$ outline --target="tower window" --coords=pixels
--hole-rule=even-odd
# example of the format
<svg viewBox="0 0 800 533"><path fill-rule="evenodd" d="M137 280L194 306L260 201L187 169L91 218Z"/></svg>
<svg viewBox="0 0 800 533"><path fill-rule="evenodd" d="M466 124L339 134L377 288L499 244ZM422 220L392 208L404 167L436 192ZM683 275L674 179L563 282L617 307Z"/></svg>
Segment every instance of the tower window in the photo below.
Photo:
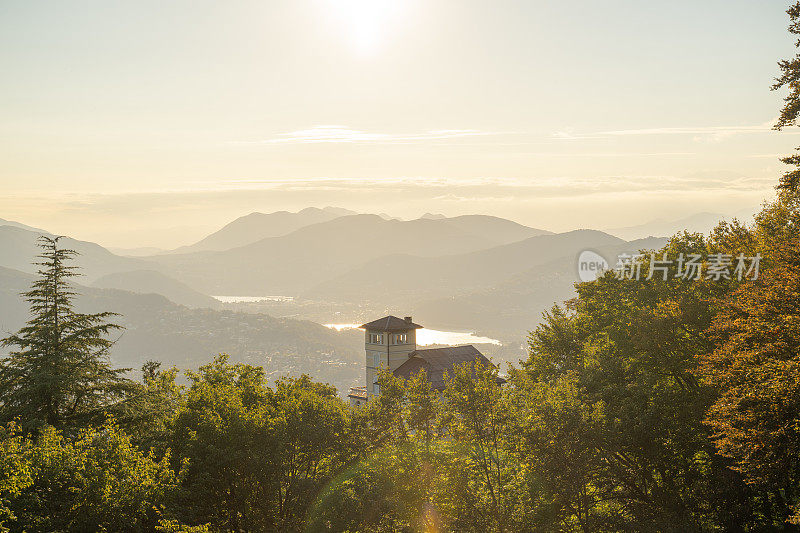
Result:
<svg viewBox="0 0 800 533"><path fill-rule="evenodd" d="M406 344L407 342L407 336L406 332L401 334L396 334L392 335L392 344L398 345L401 344Z"/></svg>
<svg viewBox="0 0 800 533"><path fill-rule="evenodd" d="M369 343L374 344L383 344L383 334L377 333L370 333L369 336Z"/></svg>

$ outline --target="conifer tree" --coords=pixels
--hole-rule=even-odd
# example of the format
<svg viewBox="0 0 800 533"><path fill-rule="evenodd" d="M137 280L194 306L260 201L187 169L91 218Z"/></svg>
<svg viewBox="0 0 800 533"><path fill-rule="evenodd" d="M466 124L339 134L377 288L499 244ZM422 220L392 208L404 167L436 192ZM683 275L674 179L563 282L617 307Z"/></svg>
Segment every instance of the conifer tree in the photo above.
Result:
<svg viewBox="0 0 800 533"><path fill-rule="evenodd" d="M783 88L788 88L788 93L784 98L784 104L774 128L780 130L787 126L796 126L798 117L800 113L800 51L793 58L781 60L778 64L782 72L776 79L772 87L773 91ZM779 191L787 191L796 192L800 184L800 152L780 159L783 163L796 167L784 173L778 186ZM789 32L796 36L800 36L800 1L796 1L788 8L787 13L790 19ZM800 49L800 38L795 43L796 47Z"/></svg>
<svg viewBox="0 0 800 533"><path fill-rule="evenodd" d="M78 252L59 247L59 238L41 236L39 242L42 252L37 263L39 276L24 296L29 303L31 318L23 328L1 341L4 347L14 347L10 354L0 361L0 424L17 419L26 431L35 431L46 424L62 429L99 421L120 405L133 383L123 377L124 369L113 369L108 362L108 354L113 342L106 337L120 326L107 321L114 313L81 314L75 311L73 304L76 294L69 283L69 279L78 275L76 266L68 264Z"/></svg>

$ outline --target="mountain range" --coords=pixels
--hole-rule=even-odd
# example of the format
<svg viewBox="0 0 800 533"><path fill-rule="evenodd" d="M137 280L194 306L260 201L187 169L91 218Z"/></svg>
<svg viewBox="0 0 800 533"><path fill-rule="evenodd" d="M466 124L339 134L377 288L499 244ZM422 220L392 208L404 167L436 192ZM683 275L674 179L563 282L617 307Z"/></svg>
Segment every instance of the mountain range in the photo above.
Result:
<svg viewBox="0 0 800 533"><path fill-rule="evenodd" d="M504 244L466 253L424 257L419 255L397 254L385 256L370 261L340 276L333 278L311 288L302 294L308 298L341 300L349 298L353 301L397 298L403 294L414 298L455 295L494 285L531 268L564 257L576 258L581 250L624 244L622 239L594 230L577 230L561 234L539 235L508 244ZM568 273L574 274L574 267Z"/></svg>
<svg viewBox="0 0 800 533"><path fill-rule="evenodd" d="M90 283L101 277L112 273L143 269L154 265L142 259L123 257L114 254L105 248L95 243L64 237L59 241L62 247L72 249L79 253L82 278L85 282ZM40 235L54 237L48 232L32 228L27 229L21 225L0 225L0 266L17 270L22 272L35 273L38 267L34 263L41 250L37 245L37 240Z"/></svg>
<svg viewBox="0 0 800 533"><path fill-rule="evenodd" d="M62 244L79 252L81 305L91 311L107 310L122 312L127 330L114 349L114 357L120 364L137 366L144 358L160 357L170 364L191 364L222 350L244 359L268 358L275 371L309 369L336 377L338 384L354 379L360 357L359 336L339 336L320 325L299 320L312 315L317 321L356 321L380 312L412 313L430 327L476 331L518 346L548 308L573 296L578 254L588 249L604 254L613 265L615 254L661 247L664 237L627 241L622 235L658 230L658 226L622 228L618 235L587 229L555 233L489 215L446 216L431 213L414 220L400 220L387 215L359 214L336 208L309 208L298 212L254 213L235 220L195 244L139 257L120 256L95 243L65 237ZM27 312L18 295L33 278L37 236L51 234L23 224L0 220L0 326L11 332L23 322ZM239 296L292 296L292 302L272 304L269 312L293 318L273 318L251 305L222 303L210 295ZM682 223L689 230L718 216L702 213ZM303 363L303 352L314 355Z"/></svg>
<svg viewBox="0 0 800 533"><path fill-rule="evenodd" d="M608 233L627 240L645 238L653 236L660 237L665 237L673 235L679 232L686 231L705 234L709 232L722 220L731 220L735 218L743 222L751 223L753 218L753 210L742 210L730 216L721 214L705 212L674 220L662 219L656 219L639 225L608 229Z"/></svg>
<svg viewBox="0 0 800 533"><path fill-rule="evenodd" d="M386 220L377 215L362 214L339 217L324 223L311 224L284 236L266 238L244 246L216 252L200 252L152 256L147 259L159 264L161 271L207 294L224 295L296 295L311 287L360 267L366 262L394 254L405 254L427 257L466 253L490 248L528 237L550 233L495 217L476 215L446 219Z"/></svg>
<svg viewBox="0 0 800 533"><path fill-rule="evenodd" d="M266 238L283 236L306 226L335 219L344 216L357 214L353 211L332 207L321 208L308 207L296 213L281 211L266 214L255 212L236 219L222 228L194 244L178 248L170 253L188 253L200 251L221 251L250 244Z"/></svg>

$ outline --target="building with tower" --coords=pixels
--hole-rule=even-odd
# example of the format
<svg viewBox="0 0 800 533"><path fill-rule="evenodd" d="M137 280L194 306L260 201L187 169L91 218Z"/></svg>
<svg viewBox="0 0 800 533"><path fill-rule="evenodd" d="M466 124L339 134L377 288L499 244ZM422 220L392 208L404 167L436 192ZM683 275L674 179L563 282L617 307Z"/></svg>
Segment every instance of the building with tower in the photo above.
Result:
<svg viewBox="0 0 800 533"><path fill-rule="evenodd" d="M424 369L434 389L440 391L444 389L444 374L457 365L469 362L480 362L486 366L491 365L490 361L472 345L425 349L417 349L416 338L416 331L424 327L414 323L411 317L400 318L390 315L359 326L365 333L365 386L351 388L349 396L351 405L358 406L363 405L372 396L380 393L377 381L378 371L383 368L388 368L397 376L408 378Z"/></svg>

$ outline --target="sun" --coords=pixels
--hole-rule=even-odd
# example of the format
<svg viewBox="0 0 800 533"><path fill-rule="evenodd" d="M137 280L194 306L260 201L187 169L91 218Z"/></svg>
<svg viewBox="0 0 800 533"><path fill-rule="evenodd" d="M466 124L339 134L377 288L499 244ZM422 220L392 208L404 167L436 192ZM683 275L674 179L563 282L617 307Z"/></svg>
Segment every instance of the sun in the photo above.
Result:
<svg viewBox="0 0 800 533"><path fill-rule="evenodd" d="M393 25L401 14L403 6L403 0L328 0L329 13L344 32L344 36L350 43L356 53L362 56L370 56L378 53Z"/></svg>

